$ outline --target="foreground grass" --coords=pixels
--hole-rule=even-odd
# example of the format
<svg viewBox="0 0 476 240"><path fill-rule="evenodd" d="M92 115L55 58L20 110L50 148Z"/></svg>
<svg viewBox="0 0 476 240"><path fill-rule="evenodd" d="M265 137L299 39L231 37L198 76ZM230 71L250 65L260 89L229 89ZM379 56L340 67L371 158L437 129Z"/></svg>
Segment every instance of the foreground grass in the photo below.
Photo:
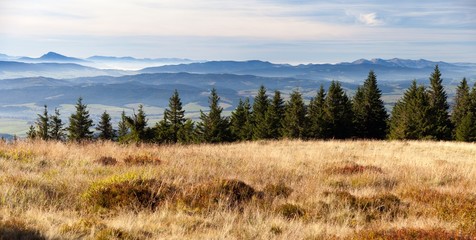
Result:
<svg viewBox="0 0 476 240"><path fill-rule="evenodd" d="M476 144L450 142L346 141L320 141L314 142L294 141L258 142L220 145L160 146L125 146L112 143L70 144L47 142L19 142L12 144L0 143L0 239L24 238L37 239L225 239L474 239L476 235Z"/></svg>

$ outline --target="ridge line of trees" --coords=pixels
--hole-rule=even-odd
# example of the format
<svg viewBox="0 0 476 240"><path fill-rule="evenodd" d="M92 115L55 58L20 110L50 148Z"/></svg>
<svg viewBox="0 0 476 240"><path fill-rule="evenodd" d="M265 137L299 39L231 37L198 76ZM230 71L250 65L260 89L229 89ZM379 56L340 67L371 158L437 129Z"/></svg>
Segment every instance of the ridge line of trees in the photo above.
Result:
<svg viewBox="0 0 476 240"><path fill-rule="evenodd" d="M148 120L142 105L129 117L123 111L116 130L112 125L110 116L105 110L95 128L97 134L92 134L94 125L86 106L80 97L76 104L76 112L69 117L69 126L65 128L57 108L51 116L45 104L43 113L38 115L35 125L31 125L27 134L29 139L87 141L95 139L117 141L124 143L150 142L155 143L213 143L267 139L387 139L417 139L476 141L476 84L471 90L465 77L457 88L453 110L450 116L447 95L442 84L441 73L437 65L430 77L430 87L419 85L414 80L401 99L397 101L390 115L386 111L375 73L371 70L362 86L358 87L354 97L350 100L338 81L332 81L327 91L321 86L307 106L300 92L295 89L290 95L288 101L284 102L280 91L275 90L273 96L269 96L265 87L261 86L251 105L249 98L240 99L237 106L229 117L222 116L223 108L219 106L220 98L215 87L211 90L209 98L210 111L206 113L200 110L200 121L196 123L186 117L178 91L174 91L164 112L163 119L152 127L148 127Z"/></svg>

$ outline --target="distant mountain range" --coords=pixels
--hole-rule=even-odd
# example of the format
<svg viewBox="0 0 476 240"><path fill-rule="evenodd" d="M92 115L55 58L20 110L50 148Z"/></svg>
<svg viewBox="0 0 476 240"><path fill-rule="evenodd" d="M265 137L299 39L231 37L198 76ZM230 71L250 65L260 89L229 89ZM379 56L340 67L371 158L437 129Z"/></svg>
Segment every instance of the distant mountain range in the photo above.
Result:
<svg viewBox="0 0 476 240"><path fill-rule="evenodd" d="M208 105L208 95L211 88L217 88L225 114L230 114L240 98L253 97L260 85L266 86L270 93L275 90L280 90L286 98L293 89L299 88L307 101L316 94L316 90L322 85L327 88L331 80L341 81L348 94L352 96L357 86L363 82L370 70L375 70L386 106L389 110L408 87L413 79L417 79L420 84L428 84L428 79L436 64L439 65L447 92L451 102L457 85L464 76L472 82L476 79L476 63L450 63L425 60L387 59L363 59L335 64L303 64L299 65L281 64L255 60L247 61L199 61L175 58L139 59L131 57L95 56L83 59L65 56L54 52L50 52L38 58L17 57L0 54L0 134L23 135L45 103L52 109L59 108L65 121L73 109L73 105L81 95L89 106L93 118L97 118L106 109L116 122L124 109L129 114L140 103L144 104L151 124L160 119L174 89L179 91L188 117L198 118L200 109L206 110Z"/></svg>

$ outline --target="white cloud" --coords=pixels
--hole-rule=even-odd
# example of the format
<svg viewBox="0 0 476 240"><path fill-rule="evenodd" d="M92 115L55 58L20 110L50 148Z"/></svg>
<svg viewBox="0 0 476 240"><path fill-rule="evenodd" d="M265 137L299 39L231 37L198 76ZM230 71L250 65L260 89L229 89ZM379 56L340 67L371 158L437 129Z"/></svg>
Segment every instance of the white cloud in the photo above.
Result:
<svg viewBox="0 0 476 240"><path fill-rule="evenodd" d="M366 14L359 14L358 19L358 21L366 25L371 26L379 26L384 24L384 23L380 18L379 20L376 13L368 13Z"/></svg>

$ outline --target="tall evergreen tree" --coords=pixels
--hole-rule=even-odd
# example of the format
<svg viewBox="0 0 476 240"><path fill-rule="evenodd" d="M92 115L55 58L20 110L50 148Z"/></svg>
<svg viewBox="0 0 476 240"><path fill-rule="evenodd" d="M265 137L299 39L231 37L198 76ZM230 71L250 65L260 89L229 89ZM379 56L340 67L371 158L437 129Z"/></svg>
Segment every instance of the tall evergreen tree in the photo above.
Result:
<svg viewBox="0 0 476 240"><path fill-rule="evenodd" d="M240 99L237 107L232 113L230 120L230 129L231 133L236 140L242 141L251 140L253 133L253 128L251 120L251 108L247 97L244 102Z"/></svg>
<svg viewBox="0 0 476 240"><path fill-rule="evenodd" d="M431 110L429 104L429 99L423 86L417 86L416 81L413 81L411 85L404 94L403 98L399 100L393 108L390 123L390 127L389 138L394 139L429 139L433 138L432 133L432 127L430 118Z"/></svg>
<svg viewBox="0 0 476 240"><path fill-rule="evenodd" d="M55 110L55 114L50 116L49 123L49 135L51 139L58 141L64 140L65 136L64 131L64 124L61 119L59 109L56 108Z"/></svg>
<svg viewBox="0 0 476 240"><path fill-rule="evenodd" d="M89 130L93 126L93 122L90 118L89 112L86 105L82 103L82 98L80 97L77 102L75 108L76 108L76 112L70 116L69 120L70 124L68 128L68 135L69 139L73 141L77 141L88 140L92 138L93 132Z"/></svg>
<svg viewBox="0 0 476 240"><path fill-rule="evenodd" d="M385 138L387 133L387 127L388 115L381 97L381 92L377 85L377 80L374 72L370 71L367 78L364 83L362 88L359 87L353 101L354 122L355 130L355 135L360 138L381 139Z"/></svg>
<svg viewBox="0 0 476 240"><path fill-rule="evenodd" d="M256 96L255 96L254 100L252 113L254 125L253 132L253 139L265 139L271 137L267 134L269 133L268 125L266 121L266 112L270 103L267 95L266 94L266 89L262 84Z"/></svg>
<svg viewBox="0 0 476 240"><path fill-rule="evenodd" d="M306 108L302 96L300 92L295 90L291 93L290 98L286 105L285 110L285 115L283 123L283 136L290 139L297 138L302 138L305 136L306 118Z"/></svg>
<svg viewBox="0 0 476 240"><path fill-rule="evenodd" d="M135 143L148 141L150 136L148 136L149 132L147 128L147 121L146 115L143 109L143 105L141 103L138 108L137 115L134 111L133 116L129 117L128 115L126 118L126 123L130 131L126 137L127 141L130 142L135 142Z"/></svg>
<svg viewBox="0 0 476 240"><path fill-rule="evenodd" d="M353 116L352 105L349 99L344 91L341 86L339 82L333 81L330 86L325 100L325 120L327 127L326 134L328 138L342 139L351 137L353 133Z"/></svg>
<svg viewBox="0 0 476 240"><path fill-rule="evenodd" d="M197 142L197 138L196 133L195 126L194 122L190 119L187 119L184 124L182 128L179 130L178 135L178 141L179 143L188 144Z"/></svg>
<svg viewBox="0 0 476 240"><path fill-rule="evenodd" d="M466 113L466 114L460 121L457 128L456 127L455 138L458 141L472 142L476 141L476 118L475 114L471 111L470 111Z"/></svg>
<svg viewBox="0 0 476 240"><path fill-rule="evenodd" d="M269 138L276 139L281 139L283 132L283 122L285 114L285 105L284 101L281 97L280 91L276 90L274 94L273 98L266 112L265 121L268 125L267 130L268 128L268 134Z"/></svg>
<svg viewBox="0 0 476 240"><path fill-rule="evenodd" d="M428 90L428 94L429 98L431 123L432 123L431 135L436 139L441 140L448 140L451 138L452 128L451 123L448 112L449 106L447 102L447 95L443 87L442 83L441 74L439 70L438 65L436 65L433 72L430 77L430 87Z"/></svg>
<svg viewBox="0 0 476 240"><path fill-rule="evenodd" d="M129 130L129 129L127 125L127 118L125 112L126 111L122 111L121 116L121 118L118 124L117 136L119 142L124 142L126 139L127 134L128 136Z"/></svg>
<svg viewBox="0 0 476 240"><path fill-rule="evenodd" d="M107 111L104 111L100 118L100 121L97 126L96 129L99 133L98 138L102 140L113 140L115 137L115 130L114 130L111 122L111 118Z"/></svg>
<svg viewBox="0 0 476 240"><path fill-rule="evenodd" d="M326 137L326 130L327 128L325 118L325 102L326 94L323 86L321 84L320 88L315 97L311 99L308 109L307 121L308 125L308 130L307 137L313 139L321 139Z"/></svg>
<svg viewBox="0 0 476 240"><path fill-rule="evenodd" d="M169 137L170 142L175 143L179 141L179 132L184 126L186 120L184 116L185 110L182 109L182 103L177 90L175 90L173 94L169 100L169 107L165 110L164 115L164 121L166 121L167 126L170 130L168 131Z"/></svg>
<svg viewBox="0 0 476 240"><path fill-rule="evenodd" d="M50 138L49 133L49 127L50 129L49 121L49 117L48 112L47 105L44 105L44 109L43 114L37 114L37 122L36 120L37 132L36 137L43 140L47 140Z"/></svg>
<svg viewBox="0 0 476 240"><path fill-rule="evenodd" d="M467 82L466 78L463 78L456 90L456 93L454 101L454 105L451 117L452 122L456 129L458 127L462 119L466 116L469 111L471 111L471 100L470 89Z"/></svg>
<svg viewBox="0 0 476 240"><path fill-rule="evenodd" d="M223 109L219 106L219 102L220 98L217 93L215 87L211 91L209 98L209 106L210 110L208 114L201 111L200 121L197 126L197 131L201 141L211 143L216 143L225 142L230 140L229 126L229 122L227 118L221 116Z"/></svg>

